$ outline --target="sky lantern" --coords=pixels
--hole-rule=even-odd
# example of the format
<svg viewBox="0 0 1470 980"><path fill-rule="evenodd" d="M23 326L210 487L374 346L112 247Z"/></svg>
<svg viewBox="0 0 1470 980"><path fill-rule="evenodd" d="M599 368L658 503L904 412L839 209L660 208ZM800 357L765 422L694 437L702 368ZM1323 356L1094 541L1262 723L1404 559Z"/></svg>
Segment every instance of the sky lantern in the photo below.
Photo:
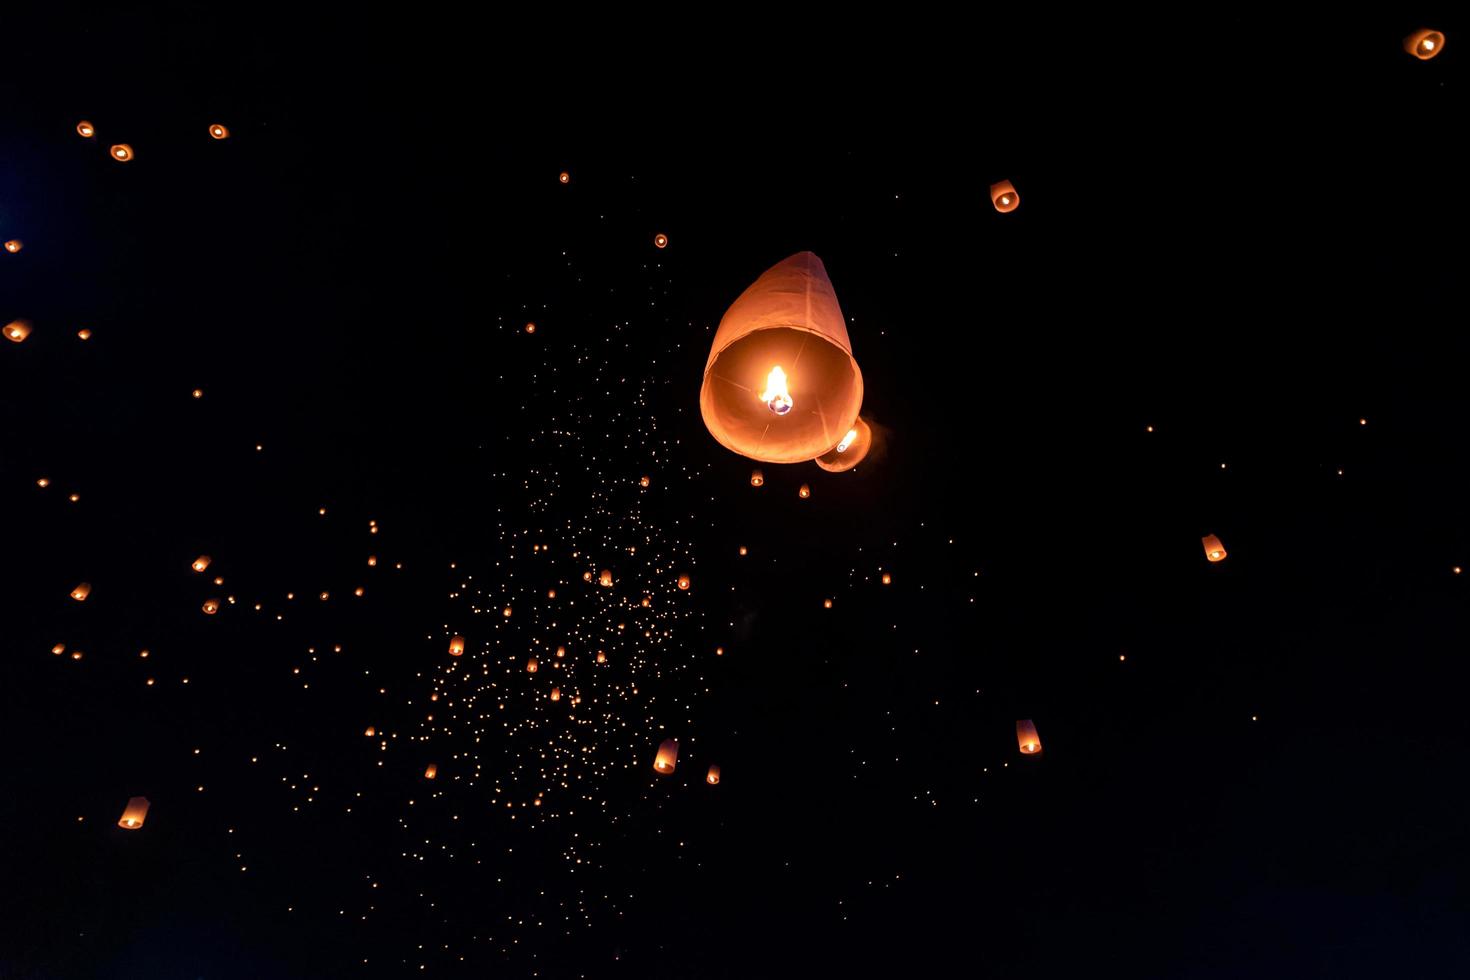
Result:
<svg viewBox="0 0 1470 980"><path fill-rule="evenodd" d="M91 138L95 136L95 129L92 123L86 120L80 120L76 127L76 132L81 136L85 138Z"/></svg>
<svg viewBox="0 0 1470 980"><path fill-rule="evenodd" d="M209 133L213 139L219 140L228 138L230 134L228 128L221 124L216 123L209 126Z"/></svg>
<svg viewBox="0 0 1470 980"><path fill-rule="evenodd" d="M449 655L456 657L462 656L464 651L464 638L459 635L454 635L449 644Z"/></svg>
<svg viewBox="0 0 1470 980"><path fill-rule="evenodd" d="M816 464L822 469L829 472L844 472L857 466L868 454L873 442L873 434L869 423L860 417L832 450L816 459Z"/></svg>
<svg viewBox="0 0 1470 980"><path fill-rule="evenodd" d="M881 576L881 583L886 586L891 584L892 578L890 573L885 572Z"/></svg>
<svg viewBox="0 0 1470 980"><path fill-rule="evenodd" d="M716 785L720 782L720 767L717 765L711 765L708 769L706 777L707 784Z"/></svg>
<svg viewBox="0 0 1470 980"><path fill-rule="evenodd" d="M437 765L430 763L427 767L424 773L424 778L428 780L434 780L437 775Z"/></svg>
<svg viewBox="0 0 1470 980"><path fill-rule="evenodd" d="M1404 50L1420 60L1428 60L1438 55L1443 49L1445 41L1443 32L1427 29L1421 29L1405 38L1403 44Z"/></svg>
<svg viewBox="0 0 1470 980"><path fill-rule="evenodd" d="M14 320L5 327L4 332L6 338L16 343L21 343L29 336L32 328L30 322L23 320Z"/></svg>
<svg viewBox="0 0 1470 980"><path fill-rule="evenodd" d="M560 645L556 648L555 655L558 658L564 658L566 653L565 647Z"/></svg>
<svg viewBox="0 0 1470 980"><path fill-rule="evenodd" d="M211 562L210 556L206 555L199 555L191 564L191 568L196 572L204 572L209 566Z"/></svg>
<svg viewBox="0 0 1470 980"><path fill-rule="evenodd" d="M611 587L613 583L612 573L608 570L604 569L599 574L598 582L601 587Z"/></svg>
<svg viewBox="0 0 1470 980"><path fill-rule="evenodd" d="M90 583L82 582L73 589L70 594L71 598L77 601L85 601L89 595L91 590Z"/></svg>
<svg viewBox="0 0 1470 980"><path fill-rule="evenodd" d="M559 182L564 185L569 183L570 179L570 174L564 171L559 174Z"/></svg>
<svg viewBox="0 0 1470 980"><path fill-rule="evenodd" d="M823 600L823 606L825 609L829 609L833 608L833 601L830 597Z"/></svg>
<svg viewBox="0 0 1470 980"><path fill-rule="evenodd" d="M726 311L716 332L706 366L700 398L701 414L714 440L737 453L763 462L794 463L813 459L831 450L854 424L863 400L862 374L853 356L843 315L822 261L813 252L800 252L767 269Z"/></svg>
<svg viewBox="0 0 1470 980"><path fill-rule="evenodd" d="M150 804L148 799L142 796L130 798L121 817L118 822L118 826L124 829L135 830L141 828L145 820Z"/></svg>
<svg viewBox="0 0 1470 980"><path fill-rule="evenodd" d="M367 737L374 737L376 734L376 729L372 726L368 726L365 730L364 735Z"/></svg>
<svg viewBox="0 0 1470 980"><path fill-rule="evenodd" d="M691 581L689 576L686 574L678 576L677 583L678 589L687 591L690 587Z"/></svg>
<svg viewBox="0 0 1470 980"><path fill-rule="evenodd" d="M18 239L11 239L4 243L5 250L10 253L18 253L23 247L23 242Z"/></svg>
<svg viewBox="0 0 1470 980"><path fill-rule="evenodd" d="M640 477L640 486L646 488L650 485L651 481L649 477L645 475Z"/></svg>
<svg viewBox="0 0 1470 980"><path fill-rule="evenodd" d="M215 615L220 607L218 599L207 599L202 606L202 611L207 615Z"/></svg>
<svg viewBox="0 0 1470 980"><path fill-rule="evenodd" d="M1202 537L1202 543L1207 560L1213 563L1223 561L1227 554L1218 536L1212 534Z"/></svg>
<svg viewBox="0 0 1470 980"><path fill-rule="evenodd" d="M534 334L537 328L536 324L533 322L527 322L524 328L526 334Z"/></svg>
<svg viewBox="0 0 1470 980"><path fill-rule="evenodd" d="M110 155L114 159L121 162L130 162L134 157L134 153L133 149L129 144L123 143L113 145L110 149Z"/></svg>
<svg viewBox="0 0 1470 980"><path fill-rule="evenodd" d="M538 661L536 657L532 656L527 659L526 669L528 673L537 673L539 666Z"/></svg>
<svg viewBox="0 0 1470 980"><path fill-rule="evenodd" d="M655 758L654 767L657 772L664 775L670 774L675 770L678 748L677 741L669 738L661 743Z"/></svg>
<svg viewBox="0 0 1470 980"><path fill-rule="evenodd" d="M661 249L666 247L668 243L668 239L666 235L659 233L654 236L654 243L656 247Z"/></svg>
<svg viewBox="0 0 1470 980"><path fill-rule="evenodd" d="M77 333L78 338L84 341L89 340L93 334L91 330L87 328L82 328Z"/></svg>
<svg viewBox="0 0 1470 980"><path fill-rule="evenodd" d="M1010 180L1004 180L991 185L990 192L992 203L998 212L1007 213L1016 209L1019 205L1019 196Z"/></svg>
<svg viewBox="0 0 1470 980"><path fill-rule="evenodd" d="M811 495L811 491L809 485L803 484L799 488L798 493L799 499L808 499Z"/></svg>
<svg viewBox="0 0 1470 980"><path fill-rule="evenodd" d="M64 653L66 648L64 643L59 643L54 645L51 651L53 655L60 655Z"/></svg>
<svg viewBox="0 0 1470 980"><path fill-rule="evenodd" d="M750 483L752 487L762 487L764 483L764 479L762 471L759 469L754 469L751 474L750 479Z"/></svg>
<svg viewBox="0 0 1470 980"><path fill-rule="evenodd" d="M557 703L561 698L561 693L559 687L553 687L550 694L550 700Z"/></svg>
<svg viewBox="0 0 1470 980"><path fill-rule="evenodd" d="M507 606L502 609L503 617L508 618L512 616L513 612L512 607Z"/></svg>
<svg viewBox="0 0 1470 980"><path fill-rule="evenodd" d="M606 655L604 651L598 650L596 656L596 661L598 664L602 664L606 662Z"/></svg>
<svg viewBox="0 0 1470 980"><path fill-rule="evenodd" d="M1034 722L1030 720L1017 720L1016 727L1019 749L1022 754L1032 755L1041 753L1041 743Z"/></svg>

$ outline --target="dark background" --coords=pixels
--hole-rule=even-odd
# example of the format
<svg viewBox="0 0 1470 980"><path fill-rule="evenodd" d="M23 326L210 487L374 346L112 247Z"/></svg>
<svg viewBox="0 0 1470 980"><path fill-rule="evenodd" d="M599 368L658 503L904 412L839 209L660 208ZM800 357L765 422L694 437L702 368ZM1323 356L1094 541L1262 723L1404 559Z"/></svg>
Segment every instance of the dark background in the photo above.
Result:
<svg viewBox="0 0 1470 980"><path fill-rule="evenodd" d="M816 22L743 13L737 25L561 23L487 26L403 10L383 21L172 8L16 20L0 94L0 235L27 243L0 263L0 319L31 319L34 335L0 350L1 733L6 752L0 975L30 978L440 975L730 977L805 975L1454 976L1470 968L1464 776L1467 540L1463 302L1464 120L1459 23L1438 9L1296 22L1257 18ZM697 515L702 614L730 632L697 721L722 758L725 782L710 793L692 764L648 794L612 786L617 828L567 821L556 832L602 835L604 868L576 879L542 837L471 816L439 835L518 846L500 865L404 862L399 799L381 791L354 815L294 812L297 771L330 774L332 787L392 784L357 735L365 712L412 714L376 687L421 694L426 635L445 623L448 561L494 575L494 506L523 506L506 474L542 463L518 406L534 393L524 374L558 363L614 323L628 324L612 366L665 379L648 411L682 441L664 512ZM803 248L823 257L842 303L882 447L852 474L767 465L764 494L702 428L695 403L711 327L762 269ZM313 698L296 695L289 668L335 642L355 656L313 667ZM1445 55L1421 64L1398 47L1421 24L1447 33ZM137 834L113 826L133 794L155 806ZM215 554L225 587L205 587L186 565L198 553ZM1017 755L1015 719L1035 718L1045 753ZM996 214L987 185L1014 180L1022 207ZM197 604L217 592L242 600L209 620ZM1219 533L1230 557L1207 565L1198 541ZM130 165L106 159L114 137L135 146ZM512 948L480 939L511 916ZM734 562L736 543L780 561ZM82 579L96 588L85 605L65 598Z"/></svg>

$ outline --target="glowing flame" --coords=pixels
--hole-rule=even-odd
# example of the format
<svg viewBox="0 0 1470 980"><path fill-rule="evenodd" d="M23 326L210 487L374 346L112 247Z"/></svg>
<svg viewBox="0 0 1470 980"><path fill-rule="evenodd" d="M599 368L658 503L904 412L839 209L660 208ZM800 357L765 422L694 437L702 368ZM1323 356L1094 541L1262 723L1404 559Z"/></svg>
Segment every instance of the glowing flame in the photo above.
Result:
<svg viewBox="0 0 1470 980"><path fill-rule="evenodd" d="M758 397L765 402L772 412L778 415L785 415L790 411L794 404L787 387L787 377L781 366L775 366L769 374L766 384L766 390Z"/></svg>
<svg viewBox="0 0 1470 980"><path fill-rule="evenodd" d="M856 439L858 435L858 430L854 428L849 430L835 448L837 453L845 453Z"/></svg>

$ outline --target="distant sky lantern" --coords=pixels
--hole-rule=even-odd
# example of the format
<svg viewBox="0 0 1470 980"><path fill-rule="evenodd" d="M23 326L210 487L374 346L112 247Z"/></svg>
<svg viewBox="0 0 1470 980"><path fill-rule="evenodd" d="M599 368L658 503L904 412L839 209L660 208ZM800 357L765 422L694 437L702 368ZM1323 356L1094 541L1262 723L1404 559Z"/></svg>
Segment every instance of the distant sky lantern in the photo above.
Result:
<svg viewBox="0 0 1470 980"><path fill-rule="evenodd" d="M833 601L830 597L823 600L823 605L825 609L831 609L833 606Z"/></svg>
<svg viewBox="0 0 1470 980"><path fill-rule="evenodd" d="M527 659L526 669L528 673L537 673L539 666L537 658L533 656Z"/></svg>
<svg viewBox="0 0 1470 980"><path fill-rule="evenodd" d="M77 332L77 336L84 341L89 340L93 334L91 330L87 328L83 328Z"/></svg>
<svg viewBox="0 0 1470 980"><path fill-rule="evenodd" d="M367 564L371 567L375 567L377 564L377 557L373 555L369 555L367 560Z"/></svg>
<svg viewBox="0 0 1470 980"><path fill-rule="evenodd" d="M599 650L596 655L596 662L600 664L605 663L607 658L605 652L601 650Z"/></svg>
<svg viewBox="0 0 1470 980"><path fill-rule="evenodd" d="M750 478L750 483L752 487L761 487L764 483L764 479L762 471L758 469L752 471Z"/></svg>
<svg viewBox="0 0 1470 980"><path fill-rule="evenodd" d="M1019 749L1022 754L1037 754L1041 752L1041 743L1034 722L1030 720L1017 720L1016 727Z"/></svg>
<svg viewBox="0 0 1470 980"><path fill-rule="evenodd" d="M86 120L78 121L76 128L76 132L81 136L85 138L92 138L95 134L95 129L92 123Z"/></svg>
<svg viewBox="0 0 1470 980"><path fill-rule="evenodd" d="M860 417L833 449L815 460L816 464L822 469L829 472L844 472L857 466L868 454L873 442L873 434L869 423Z"/></svg>
<svg viewBox="0 0 1470 980"><path fill-rule="evenodd" d="M720 781L720 767L717 765L711 765L708 769L706 779L707 783L711 785L717 785Z"/></svg>
<svg viewBox="0 0 1470 980"><path fill-rule="evenodd" d="M454 635L449 644L449 654L455 657L462 656L464 651L464 638L459 635Z"/></svg>
<svg viewBox="0 0 1470 980"><path fill-rule="evenodd" d="M548 590L548 599L556 599L556 591L554 588Z"/></svg>
<svg viewBox="0 0 1470 980"><path fill-rule="evenodd" d="M990 194L992 202L998 212L1005 213L1015 210L1019 204L1019 196L1010 180L1003 180L990 186Z"/></svg>
<svg viewBox="0 0 1470 980"><path fill-rule="evenodd" d="M6 251L12 253L18 253L23 247L23 242L17 238L5 241L4 246Z"/></svg>
<svg viewBox="0 0 1470 980"><path fill-rule="evenodd" d="M221 124L216 123L210 125L209 130L211 137L217 140L228 138L230 134L228 128Z"/></svg>
<svg viewBox="0 0 1470 980"><path fill-rule="evenodd" d="M677 587L681 590L689 590L691 582L689 575L680 575L677 580Z"/></svg>
<svg viewBox="0 0 1470 980"><path fill-rule="evenodd" d="M650 485L651 481L649 477L645 475L640 477L640 486L646 488Z"/></svg>
<svg viewBox="0 0 1470 980"><path fill-rule="evenodd" d="M555 656L558 658L564 658L566 653L565 647L559 645L556 649Z"/></svg>
<svg viewBox="0 0 1470 980"><path fill-rule="evenodd" d="M21 343L30 335L32 328L30 322L23 320L14 320L5 327L4 332L6 338L16 343Z"/></svg>
<svg viewBox="0 0 1470 980"><path fill-rule="evenodd" d="M363 734L367 737L374 737L376 734L376 729L372 726L368 726Z"/></svg>
<svg viewBox="0 0 1470 980"><path fill-rule="evenodd" d="M85 601L89 595L91 590L90 584L86 582L82 582L75 587L70 593L70 597L77 601Z"/></svg>
<svg viewBox="0 0 1470 980"><path fill-rule="evenodd" d="M668 243L668 239L666 235L660 233L655 235L654 240L654 244L661 249L666 247Z"/></svg>
<svg viewBox="0 0 1470 980"><path fill-rule="evenodd" d="M150 804L148 799L142 796L130 798L121 817L118 822L118 826L124 829L135 830L143 826Z"/></svg>
<svg viewBox="0 0 1470 980"><path fill-rule="evenodd" d="M584 581L591 582L594 574L590 571L585 571L583 574Z"/></svg>
<svg viewBox="0 0 1470 980"><path fill-rule="evenodd" d="M808 484L803 484L799 488L798 493L799 499L807 499L812 495Z"/></svg>
<svg viewBox="0 0 1470 980"><path fill-rule="evenodd" d="M1218 536L1212 534L1202 537L1202 543L1206 557L1211 563L1223 561L1227 554Z"/></svg>
<svg viewBox="0 0 1470 980"><path fill-rule="evenodd" d="M604 569L599 573L599 585L603 587L611 587L613 583L612 573L608 570Z"/></svg>
<svg viewBox="0 0 1470 980"><path fill-rule="evenodd" d="M192 569L196 572L204 572L209 566L211 562L210 556L206 555L199 555L191 564Z"/></svg>
<svg viewBox="0 0 1470 980"><path fill-rule="evenodd" d="M59 643L54 645L51 652L55 655L60 655L64 653L66 648L65 644Z"/></svg>
<svg viewBox="0 0 1470 980"><path fill-rule="evenodd" d="M509 606L507 606L502 609L503 617L508 618L512 617L513 609Z"/></svg>
<svg viewBox="0 0 1470 980"><path fill-rule="evenodd" d="M1428 29L1420 29L1409 36L1403 42L1404 50L1420 60L1428 60L1438 55L1443 49L1445 41L1444 36L1441 32Z"/></svg>
<svg viewBox="0 0 1470 980"><path fill-rule="evenodd" d="M122 162L130 162L134 157L134 153L133 149L129 144L123 143L113 145L110 149L110 154L113 159Z"/></svg>
<svg viewBox="0 0 1470 980"><path fill-rule="evenodd" d="M534 322L529 322L525 324L524 330L528 334L535 334L537 327Z"/></svg>
<svg viewBox="0 0 1470 980"><path fill-rule="evenodd" d="M748 553L748 547L743 545L738 547L738 554L741 556L746 556Z"/></svg>
<svg viewBox="0 0 1470 980"><path fill-rule="evenodd" d="M434 780L437 775L437 765L431 763L426 768L424 774L424 778L428 780Z"/></svg>
<svg viewBox="0 0 1470 980"><path fill-rule="evenodd" d="M550 694L550 700L557 703L561 698L561 693L559 687L553 687Z"/></svg>
<svg viewBox="0 0 1470 980"><path fill-rule="evenodd" d="M881 582L884 586L891 584L892 579L891 574L884 572L881 577Z"/></svg>
<svg viewBox="0 0 1470 980"><path fill-rule="evenodd" d="M212 615L216 614L220 606L219 601L215 599L209 599L204 602L201 608L206 615Z"/></svg>
<svg viewBox="0 0 1470 980"><path fill-rule="evenodd" d="M801 252L786 259L764 272L726 311L713 340L700 395L702 417L714 440L732 451L763 462L788 463L809 461L831 450L854 424L862 403L863 381L851 347L843 315L822 261L812 252Z"/></svg>
<svg viewBox="0 0 1470 980"><path fill-rule="evenodd" d="M655 770L664 775L670 774L675 770L678 749L677 740L669 739L662 742L657 752L654 764Z"/></svg>
<svg viewBox="0 0 1470 980"><path fill-rule="evenodd" d="M559 174L559 182L562 184L568 184L570 180L570 176L568 172L564 171Z"/></svg>

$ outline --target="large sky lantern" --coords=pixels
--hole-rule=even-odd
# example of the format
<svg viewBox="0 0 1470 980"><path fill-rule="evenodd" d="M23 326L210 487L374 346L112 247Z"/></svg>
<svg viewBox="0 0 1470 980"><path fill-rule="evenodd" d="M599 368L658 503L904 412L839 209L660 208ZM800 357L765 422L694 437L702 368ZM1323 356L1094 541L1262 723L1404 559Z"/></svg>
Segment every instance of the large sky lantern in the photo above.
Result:
<svg viewBox="0 0 1470 980"><path fill-rule="evenodd" d="M80 120L76 126L76 130L79 135L85 138L92 138L95 134L95 128L91 122L86 120Z"/></svg>
<svg viewBox="0 0 1470 980"><path fill-rule="evenodd" d="M24 246L23 240L15 239L5 241L4 246L5 250L10 253L18 253Z"/></svg>
<svg viewBox="0 0 1470 980"><path fill-rule="evenodd" d="M998 212L1007 213L1016 209L1019 205L1019 196L1010 180L1004 180L990 185L990 196L993 204Z"/></svg>
<svg viewBox="0 0 1470 980"><path fill-rule="evenodd" d="M608 570L603 569L599 574L598 581L600 586L605 587L612 587L613 583L612 573Z"/></svg>
<svg viewBox="0 0 1470 980"><path fill-rule="evenodd" d="M218 123L214 123L209 126L209 135L216 140L229 138L230 133L228 128L223 125Z"/></svg>
<svg viewBox="0 0 1470 980"><path fill-rule="evenodd" d="M860 417L832 450L816 459L816 464L825 471L838 473L847 471L855 467L865 458L872 446L873 434L870 425Z"/></svg>
<svg viewBox="0 0 1470 980"><path fill-rule="evenodd" d="M143 826L150 803L148 799L142 796L130 798L121 817L118 822L118 826L124 829L135 830Z"/></svg>
<svg viewBox="0 0 1470 980"><path fill-rule="evenodd" d="M654 763L655 770L661 774L666 775L673 773L675 769L678 749L677 740L667 739L660 744Z"/></svg>
<svg viewBox="0 0 1470 980"><path fill-rule="evenodd" d="M706 779L707 783L711 785L717 785L720 781L720 767L717 765L711 765L708 769Z"/></svg>
<svg viewBox="0 0 1470 980"><path fill-rule="evenodd" d="M77 601L85 601L89 595L91 590L91 585L87 582L81 582L70 592L70 597Z"/></svg>
<svg viewBox="0 0 1470 980"><path fill-rule="evenodd" d="M428 780L434 780L437 776L437 765L431 763L426 768L424 774L424 778Z"/></svg>
<svg viewBox="0 0 1470 980"><path fill-rule="evenodd" d="M1034 721L1029 720L1018 720L1016 724L1017 737L1019 749L1022 754L1032 755L1041 753L1041 744Z"/></svg>
<svg viewBox="0 0 1470 980"><path fill-rule="evenodd" d="M1228 554L1218 536L1211 534L1205 536L1201 539L1205 555L1208 561L1213 563L1223 561Z"/></svg>
<svg viewBox="0 0 1470 980"><path fill-rule="evenodd" d="M767 269L727 310L717 329L706 368L700 397L701 413L711 435L727 449L762 462L793 463L809 461L833 449L855 423L864 397L862 375L852 351L842 312L822 261L813 252L800 252Z"/></svg>
<svg viewBox="0 0 1470 980"><path fill-rule="evenodd" d="M193 571L201 573L205 571L211 563L211 557L207 555L199 555L191 564Z"/></svg>
<svg viewBox="0 0 1470 980"><path fill-rule="evenodd" d="M134 157L134 152L130 144L124 143L111 145L110 154L114 160L121 162L130 162Z"/></svg>
<svg viewBox="0 0 1470 980"><path fill-rule="evenodd" d="M1428 29L1421 29L1413 33L1404 39L1403 46L1406 52L1421 60L1428 60L1438 55L1443 49L1445 41L1444 35L1439 31Z"/></svg>
<svg viewBox="0 0 1470 980"><path fill-rule="evenodd" d="M538 661L536 657L533 656L528 658L526 666L527 673L535 673L538 671L539 667Z"/></svg>
<svg viewBox="0 0 1470 980"><path fill-rule="evenodd" d="M464 637L455 634L452 638L449 644L449 652L450 656L457 657L462 656L464 651Z"/></svg>
<svg viewBox="0 0 1470 980"><path fill-rule="evenodd" d="M4 333L7 339L13 342L18 343L22 342L30 335L32 328L30 322L23 320L15 320L8 324L4 329Z"/></svg>

